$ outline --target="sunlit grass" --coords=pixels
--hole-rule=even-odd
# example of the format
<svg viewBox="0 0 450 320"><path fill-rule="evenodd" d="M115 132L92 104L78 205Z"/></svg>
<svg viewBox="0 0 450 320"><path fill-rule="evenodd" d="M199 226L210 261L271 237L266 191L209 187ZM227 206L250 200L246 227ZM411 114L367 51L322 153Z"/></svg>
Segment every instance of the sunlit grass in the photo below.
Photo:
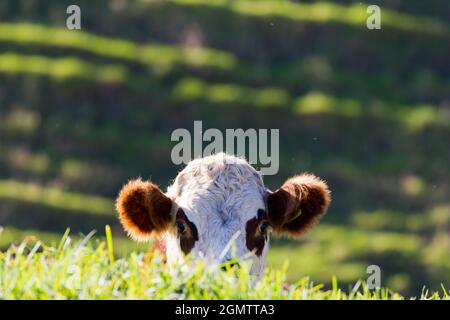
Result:
<svg viewBox="0 0 450 320"><path fill-rule="evenodd" d="M338 245L343 242L351 249L351 254L354 256L367 254L371 252L376 253L400 252L407 253L413 253L417 252L417 248L420 248L423 243L421 238L417 235L405 233L380 231L374 232L370 232L356 228L339 226L321 226L320 232L315 232L312 236L312 241L316 240L319 241Z"/></svg>
<svg viewBox="0 0 450 320"><path fill-rule="evenodd" d="M166 73L174 66L178 64L193 66L202 66L217 67L219 72L246 81L253 81L261 76L269 81L284 85L290 85L294 82L301 81L310 81L317 84L346 82L353 89L366 90L365 86L360 84L366 79L354 80L361 75L350 73L346 70L333 70L324 59L317 57L313 59L304 58L296 62L292 62L281 68L254 65L239 61L233 52L224 51L208 48L199 48L157 44L147 45L134 42L130 40L111 38L93 34L83 31L73 32L63 28L58 28L32 23L0 23L0 41L18 44L25 44L74 49L88 52L101 57L122 59L126 62L140 63L158 72ZM429 81L437 82L433 86L443 93L448 86L446 79L441 79L431 72ZM63 77L71 75L81 76L85 71L75 73L66 65L66 73L60 64L59 67L60 72L46 72L45 74ZM370 78L370 82L374 86L383 86L383 90L389 86L383 77ZM116 77L123 79L125 75L120 76L119 73L126 73L125 66L116 62L111 66L123 68L122 71L115 70ZM417 85L402 83L403 90L415 90ZM89 80L91 74L96 74L95 70L86 74L84 78ZM412 78L420 79L420 71ZM431 116L424 111L428 120ZM80 63L73 60L74 66ZM34 68L29 71L33 72ZM103 77L107 78L107 74Z"/></svg>
<svg viewBox="0 0 450 320"><path fill-rule="evenodd" d="M110 167L86 161L79 160L74 158L67 157L60 162L58 172L60 177L66 181L82 181L88 177L97 177L101 175L107 175L111 169Z"/></svg>
<svg viewBox="0 0 450 320"><path fill-rule="evenodd" d="M431 239L423 234L407 231L385 231L382 226L377 230L373 224L370 228L356 224L350 223L346 226L332 225L320 225L300 243L292 241L276 240L272 243L268 262L271 267L280 267L282 260L289 256L289 267L287 271L287 280L292 281L308 274L313 281L327 283L332 276L336 276L345 284L354 283L354 279L367 277L366 268L372 264L376 264L383 270L390 268L388 272L383 271L382 283L396 291L402 291L421 286L416 282L421 270L433 269L430 276L433 280L428 283L436 287L439 283L448 284L450 280L448 274L450 267L450 260L445 252L450 251L450 239L445 236L445 225L442 232L437 231L435 238ZM395 256L395 261L390 260Z"/></svg>
<svg viewBox="0 0 450 320"><path fill-rule="evenodd" d="M12 245L19 246L21 243L26 242L30 244L34 244L39 240L47 246L57 247L61 240L62 228L60 233L40 230L28 229L21 229L10 226L0 226L1 231L0 234L0 251L5 248L5 250ZM125 237L125 233L123 233L123 237L114 237L113 240L114 253L118 259L135 251L146 252L151 248L152 243L142 243L133 241ZM79 233L71 232L70 237L71 241L78 241L82 239L87 235ZM95 233L95 238L102 240L106 238L97 230Z"/></svg>
<svg viewBox="0 0 450 320"><path fill-rule="evenodd" d="M296 99L294 103L295 109L298 113L305 114L335 113L351 117L358 116L363 112L362 108L358 101L354 99L338 99L330 95L318 92L311 92L301 97Z"/></svg>
<svg viewBox="0 0 450 320"><path fill-rule="evenodd" d="M56 28L38 24L26 23L0 23L0 41L5 41L19 43L35 44L55 47L68 48L86 51L101 56L112 58L118 58L144 64L159 71L164 71L172 67L177 64L183 64L195 66L202 66L226 69L232 68L236 62L233 54L214 49L187 47L173 45L155 44L139 44L129 40L121 39L111 38L82 31L73 32L65 28Z"/></svg>
<svg viewBox="0 0 450 320"><path fill-rule="evenodd" d="M12 180L0 180L0 198L10 199L44 205L53 208L83 212L100 215L110 215L114 214L114 205L111 199L65 191L57 188L45 187L36 184L28 183L24 183Z"/></svg>
<svg viewBox="0 0 450 320"><path fill-rule="evenodd" d="M359 27L366 28L366 22L368 15L367 11L368 4L360 3L356 3L352 5L344 5L327 2L303 3L293 2L285 0L266 0L252 1L244 0L238 1L216 0L170 0L170 2L180 5L193 6L207 6L219 8L225 8L237 13L249 16L268 17L280 17L293 20L317 22L317 23L336 22ZM394 10L386 9L381 6L382 24L382 28L393 29L416 32L423 32L436 35L445 36L449 36L450 32L449 25L444 22L437 19L416 16L408 14L400 13ZM146 0L140 0L145 4Z"/></svg>
<svg viewBox="0 0 450 320"><path fill-rule="evenodd" d="M287 275L290 280L309 274L313 280L326 282L334 275L338 276L340 280L348 283L358 278L365 277L368 264L367 257L377 256L376 261L383 267L383 257L394 254L400 257L415 255L417 264L425 264L418 253L418 248L424 247L424 241L417 235L411 233L391 232L377 230L363 229L358 226L350 224L348 226L330 225L319 225L302 243L275 241L269 252L269 265L279 267L283 257L291 257ZM390 276L384 275L384 281L390 281ZM398 290L404 288L393 288Z"/></svg>
<svg viewBox="0 0 450 320"><path fill-rule="evenodd" d="M428 213L404 213L387 210L378 210L370 212L356 212L350 215L350 222L359 229L370 230L394 230L414 232L423 232L432 231L441 228L450 228L450 204L442 205L431 208Z"/></svg>
<svg viewBox="0 0 450 320"><path fill-rule="evenodd" d="M216 103L242 103L261 107L276 106L284 106L289 103L289 94L282 89L270 87L257 89L236 84L225 83L219 84L209 84L199 79L193 78L183 78L174 86L173 93L175 98L181 100L191 100L202 99L209 102Z"/></svg>
<svg viewBox="0 0 450 320"><path fill-rule="evenodd" d="M186 260L181 264L168 269L159 255L146 255L135 252L118 259L113 251L111 234L107 232L107 241L95 241L87 237L74 242L67 232L58 244L51 245L38 241L26 241L0 253L0 299L313 299L317 300L332 299L405 299L401 295L385 288L370 290L365 285L356 292L341 289L335 279L331 289L325 289L322 284L313 284L306 276L290 284L286 283L285 270L267 269L261 280L257 280L249 273L250 265L242 260L239 269L230 268L222 271L220 265L208 264L201 260L194 261ZM425 299L439 299L443 293L430 293L419 297Z"/></svg>
<svg viewBox="0 0 450 320"><path fill-rule="evenodd" d="M10 168L38 175L46 174L49 169L51 161L48 155L42 152L36 153L31 152L27 148L19 146L11 148L6 148L2 145L2 150L0 150L0 163L3 162Z"/></svg>
<svg viewBox="0 0 450 320"><path fill-rule="evenodd" d="M128 76L128 69L119 65L106 65L100 66L96 64L87 62L81 59L73 57L55 58L49 58L37 55L25 55L14 53L2 53L0 56L0 73L17 74L34 74L44 76L48 76L60 80L71 78L77 78L107 83L110 82L122 82Z"/></svg>
<svg viewBox="0 0 450 320"><path fill-rule="evenodd" d="M423 268L434 268L433 284L439 281L447 286L449 278L445 270L450 270L450 261L447 254L449 247L448 239L436 239L439 243L430 244L417 234L374 230L351 224L347 227L332 225L320 225L303 242L291 241L287 243L277 241L273 242L269 251L268 265L272 268L281 268L285 259L289 261L288 267L284 274L288 282L294 283L299 279L307 276L316 283L323 283L328 286L333 275L338 277L344 288L349 288L359 279L363 279L367 277L366 269L369 264L377 264L384 270L387 264L386 258L394 256L400 261L415 259L408 264L411 269L406 272L402 268L391 270L387 273L383 273L382 284L398 291L402 291L412 287L417 288L417 283L413 283L415 270ZM39 239L48 245L56 246L60 237L57 233L34 230L23 230L6 226L0 239L0 247L5 248L11 243L18 244L24 240L34 242ZM131 251L149 252L151 244L139 244L124 238L124 233L120 232L123 237L114 238L115 258L125 258ZM81 235L74 234L72 240L80 239ZM433 289L439 288L434 285Z"/></svg>
<svg viewBox="0 0 450 320"><path fill-rule="evenodd" d="M7 132L20 135L29 135L36 131L40 124L41 120L40 114L34 110L23 108L19 106L13 109L2 117L0 115L0 131ZM0 69L1 67L1 60L0 62Z"/></svg>
<svg viewBox="0 0 450 320"><path fill-rule="evenodd" d="M211 103L224 104L236 103L260 107L282 106L302 115L321 114L335 114L350 117L359 117L367 115L383 118L398 122L412 130L419 130L429 125L437 125L448 126L450 122L450 115L432 105L419 105L415 106L391 105L382 101L373 101L365 102L352 98L338 97L322 92L311 92L293 99L286 90L277 87L263 88L256 88L229 83L209 83L196 78L183 78L176 83L173 90L173 95L177 100L186 101L194 101L199 100Z"/></svg>
<svg viewBox="0 0 450 320"><path fill-rule="evenodd" d="M371 115L399 122L407 128L416 131L430 125L448 126L450 122L450 116L444 109L431 105L392 105L387 102L379 101L364 102L354 98L337 97L323 92L310 92L300 97L294 98L286 90L276 87L267 87L259 88L230 83L209 83L199 78L181 78L172 88L173 98L178 101L192 101L201 100L216 104L232 104L237 103L260 107L269 107L280 106L288 108L299 114L307 115L314 114L335 114L350 117L359 117L363 115ZM77 78L102 83L121 82L132 87L135 80L143 80L130 74L127 68L120 65L107 65L101 66L76 58L48 58L43 56L27 55L12 53L0 54L0 72L11 74L34 74L51 77L57 79L68 79ZM14 118L0 120L8 125L2 129L15 130L34 130L22 127L30 122L13 122Z"/></svg>
<svg viewBox="0 0 450 320"><path fill-rule="evenodd" d="M303 96L295 99L293 103L293 109L300 114L325 114L329 113L352 117L358 117L362 115L370 115L399 122L407 128L413 131L419 130L429 125L435 125L448 126L450 122L450 115L444 110L432 105L406 105L392 104L381 101L374 100L364 102L357 99L351 98L336 97L322 92L310 92Z"/></svg>
<svg viewBox="0 0 450 320"><path fill-rule="evenodd" d="M143 159L150 159L150 173L156 174L155 165L165 161L162 150L171 150L166 135L136 129L134 125L144 127L153 121L142 121L142 111L130 116L137 99L151 109L153 98L171 100L166 96L172 93L177 105L185 103L194 106L206 102L214 106L262 107L283 106L302 123L321 124L331 118L333 127L345 126L350 117L358 142L379 137L389 139L387 154L369 154L361 159L361 146L352 146L346 136L339 142L328 135L320 136L327 128L316 131L319 140L312 146L300 146L309 139L310 128L298 130L299 140L285 146L288 150L298 148L294 159L284 158L287 163L281 175L298 169L310 160L312 169L329 173L332 181L357 182L347 189L355 193L350 209L363 209L376 203L383 209L356 213L345 226L321 226L306 242L290 247L275 245L270 250L270 263L281 263L287 256L292 257L286 278L293 282L307 274L315 281L328 282L333 274L341 281L350 282L363 275L368 261L385 261L389 268L408 259L400 269L388 272L384 284L396 290L407 290L416 284L416 276L436 284L450 275L449 208L445 196L448 188L445 179L445 147L439 155L438 149L450 123L445 97L448 82L439 68L439 55L432 47L423 64L411 69L409 63L401 63L391 51L381 49L373 54L388 64L372 73L358 70L361 66L352 62L344 69L332 60L335 53L320 49L312 59L299 55L296 61L277 59L268 51L269 63L253 61L238 61L234 53L173 45L145 43L93 34L85 31L74 31L31 23L0 23L0 42L4 48L12 44L15 50L24 49L28 52L44 52L50 56L9 53L0 55L0 73L5 81L3 102L10 111L0 117L0 138L18 146L10 149L0 144L1 174L8 176L19 175L24 179L49 181L54 178L62 185L84 190L91 181L106 187L104 170L118 174L109 164L120 163L126 176L142 169L132 155L137 151ZM193 1L173 0L181 6L189 2L196 6L215 6L237 12L224 19L226 23L250 16L258 17L255 21L277 23L276 17L293 20L288 26L304 26L299 21L313 22L326 27L325 38L336 22L354 27L339 29L338 35L351 29L361 31L354 40L366 42L365 5L355 4L355 16L351 17L352 6L313 3L309 4L280 1L277 8L274 1ZM32 184L0 184L0 202L5 199L1 214L19 225L27 224L32 228L32 222L20 220L35 213L8 217L8 208L22 201L59 210L61 215L55 214L55 223L63 224L66 209L84 213L109 214L114 219L113 199L105 199L100 206L83 195L59 191L52 193L49 188ZM414 47L428 42L429 35L448 35L448 24L432 18L426 19L411 15L388 15L391 11L383 9L379 45L389 45L398 37L389 35L393 29L411 32L404 47L408 57L416 56ZM113 123L115 112L103 112L97 126L87 122L81 131L72 126L81 114L46 104L47 100L63 101L71 95L80 96L84 108L84 98L100 97L91 107L110 99L130 106L126 119ZM177 65L213 67L214 71L196 70L197 79L182 67L161 80L161 91L149 85L143 79L154 75L148 73L136 80L128 67L136 63L156 71L166 71ZM5 245L26 238L31 234L45 242L54 240L56 248L60 234L7 228L0 240ZM138 83L145 93L138 96L130 89L133 99L120 99L121 95L103 95L103 84L112 82L128 87L130 82ZM428 206L427 212L402 212L410 200ZM84 154L88 149L102 154L104 167L88 161ZM130 248L131 241L120 238L114 240L115 253L120 257L121 247ZM62 148L78 153L55 160L53 154ZM75 86L52 82L52 80L82 79ZM398 190L384 189L383 184L393 180L398 181ZM366 127L366 115L378 117L373 126ZM240 52L245 48L233 42L228 49ZM397 133L406 140L391 144ZM44 79L35 79L34 75L50 77L50 83ZM416 178L402 176L403 172L417 174ZM383 183L375 189L367 191L378 181ZM336 191L349 198L348 194L340 188ZM286 127L286 137L295 132ZM387 204L399 206L398 213ZM419 41L420 32L429 33ZM58 57L68 52L74 57ZM261 110L261 120L268 114ZM361 200L358 196L375 198ZM345 58L349 52L343 47ZM349 19L341 21L338 15ZM56 139L56 145L47 142ZM404 127L412 131L405 134ZM378 202L378 192L383 193Z"/></svg>

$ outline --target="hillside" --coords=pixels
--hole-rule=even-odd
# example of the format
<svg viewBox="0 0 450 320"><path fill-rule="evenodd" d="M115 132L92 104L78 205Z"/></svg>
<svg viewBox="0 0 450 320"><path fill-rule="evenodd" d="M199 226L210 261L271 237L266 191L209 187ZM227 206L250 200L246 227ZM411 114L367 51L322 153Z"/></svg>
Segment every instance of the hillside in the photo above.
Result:
<svg viewBox="0 0 450 320"><path fill-rule="evenodd" d="M373 263L382 267L382 284L403 294L418 295L424 286L436 291L450 283L450 150L448 146L450 139L450 2L441 0L423 1L383 1L382 30L368 30L365 26L367 5L348 0L320 2L193 0L145 1L76 1L82 11L82 30L68 31L65 27L67 1L5 0L0 5L0 224L4 228L0 241L2 250L32 234L48 242L58 240L68 226L75 233L87 234L110 223L119 242L117 253L123 255L135 250L146 250L146 245L136 245L125 238L114 211L114 200L120 187L130 178L141 176L166 187L182 167L172 164L170 135L175 128L192 129L194 120L203 120L203 128L280 128L280 170L277 175L264 177L266 184L273 190L287 177L302 171L313 172L327 180L333 195L332 205L319 227L300 240L275 239L270 252L270 265L278 267L289 257L288 281L294 282L305 275L330 287L333 274L346 285L366 277L366 267Z"/></svg>

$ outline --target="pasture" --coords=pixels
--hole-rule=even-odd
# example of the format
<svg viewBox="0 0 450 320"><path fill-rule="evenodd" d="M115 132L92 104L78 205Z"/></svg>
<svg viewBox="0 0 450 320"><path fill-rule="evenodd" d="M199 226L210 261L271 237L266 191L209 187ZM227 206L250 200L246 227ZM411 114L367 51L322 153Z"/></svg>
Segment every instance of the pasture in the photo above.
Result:
<svg viewBox="0 0 450 320"><path fill-rule="evenodd" d="M184 262L189 268L179 265L170 270L159 255L145 255L136 251L120 259L115 259L113 239L107 228L106 240L92 239L93 233L77 241L70 238L69 229L55 246L47 245L40 241L29 240L0 253L0 299L175 299L179 300L188 299L294 299L298 300L311 299L321 300L374 299L405 299L405 297L387 288L371 290L364 286L355 291L350 288L346 291L340 288L336 279L332 280L332 287L327 289L320 283L313 283L307 276L288 284L286 278L285 267L279 270L267 269L261 280L257 281L249 274L249 266L242 261L240 269L230 268L222 270L219 265L209 265L200 260L192 261L188 259ZM417 296L408 298L434 300L444 298L450 298L444 286L441 291L432 293L425 289Z"/></svg>
<svg viewBox="0 0 450 320"><path fill-rule="evenodd" d="M81 9L81 30L66 30L66 1L2 0L0 6L0 234L0 298L152 298L349 298L430 298L445 297L450 286L450 79L450 2L441 0L385 0L382 6L382 30L366 29L366 4L351 0L315 1L181 0L77 1ZM192 131L195 120L202 120L203 129L279 129L279 173L264 177L266 185L274 189L287 178L299 172L313 172L328 182L334 200L318 227L301 239L272 238L269 254L269 273L262 286L250 291L244 269L238 283L226 274L209 270L201 279L202 264L189 277L157 280L157 275L168 276L168 271L155 261L150 269L139 267L151 244L137 244L126 238L113 205L121 186L129 180L140 176L166 188L183 166L171 162L171 133L179 127ZM366 279L369 264L381 267L381 284L387 291L350 296L349 289L360 279ZM110 225L114 236L114 262L110 258L103 232L105 225ZM67 227L73 241L66 247L58 246ZM85 243L78 243L95 228L97 235ZM281 289L286 280L290 289Z"/></svg>

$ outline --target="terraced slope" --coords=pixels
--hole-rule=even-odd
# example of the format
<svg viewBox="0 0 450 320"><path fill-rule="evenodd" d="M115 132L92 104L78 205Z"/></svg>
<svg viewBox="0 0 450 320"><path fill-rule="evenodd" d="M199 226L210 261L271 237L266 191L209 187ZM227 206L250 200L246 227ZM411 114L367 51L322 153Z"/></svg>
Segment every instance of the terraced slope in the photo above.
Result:
<svg viewBox="0 0 450 320"><path fill-rule="evenodd" d="M82 9L82 31L68 31L65 27L67 1L5 0L0 5L0 222L5 229L0 238L2 248L32 233L47 240L59 239L68 225L75 232L85 233L111 223L115 235L124 237L113 210L113 200L122 183L133 177L151 178L164 187L180 168L170 162L171 132L180 127L191 129L195 120L202 119L204 128L280 128L280 173L265 179L270 188L275 188L288 176L300 171L312 171L325 178L333 191L333 203L322 225L301 241L276 240L270 254L271 264L277 265L287 257L292 261L287 277L293 281L307 274L315 281L330 282L333 274L346 283L355 283L358 277L365 277L367 264L379 264L382 268L384 285L405 293L417 294L424 284L435 290L450 280L450 186L449 182L450 138L450 26L447 20L450 10L448 1L383 1L382 30L370 31L365 27L366 5L351 1L320 2L192 0L150 1L77 1ZM126 253L137 248L122 237L119 252Z"/></svg>

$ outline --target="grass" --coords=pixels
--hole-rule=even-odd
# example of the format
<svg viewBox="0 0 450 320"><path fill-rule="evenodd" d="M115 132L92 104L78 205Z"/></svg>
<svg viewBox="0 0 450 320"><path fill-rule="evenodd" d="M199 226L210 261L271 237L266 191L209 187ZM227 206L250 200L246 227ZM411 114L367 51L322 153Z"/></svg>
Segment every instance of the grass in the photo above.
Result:
<svg viewBox="0 0 450 320"><path fill-rule="evenodd" d="M55 79L61 79L76 78L107 83L114 82L122 82L127 76L127 69L117 65L97 66L91 63L86 62L78 58L68 57L57 59L51 59L46 57L35 55L22 55L14 53L4 53L0 55L0 72L12 74L21 74L23 73L49 76Z"/></svg>
<svg viewBox="0 0 450 320"><path fill-rule="evenodd" d="M112 215L114 211L114 206L110 199L95 196L85 195L77 193L64 191L57 188L45 188L35 184L29 183L23 183L11 180L0 180L0 198L11 199L19 199L26 202L43 204L50 207L67 210L73 210L92 214L105 215Z"/></svg>
<svg viewBox="0 0 450 320"><path fill-rule="evenodd" d="M51 247L57 247L61 239L61 232L54 232L31 229L20 229L9 226L4 227L0 226L0 251L8 249L10 246L15 245L17 246L24 242L33 243L40 241ZM148 251L150 244L148 243L144 243L136 242L124 237L115 237L113 241L114 245L114 255L121 258L128 255L132 252L139 251L139 252ZM82 233L78 233L71 231L70 237L72 241L79 241L85 237L86 235ZM96 239L103 241L107 241L106 237L103 237L96 234ZM60 230L64 230L62 227Z"/></svg>
<svg viewBox="0 0 450 320"><path fill-rule="evenodd" d="M180 265L169 268L162 262L161 256L157 255L150 256L142 253L134 252L123 258L115 259L111 231L106 226L106 241L92 239L93 232L76 242L72 241L67 230L58 245L49 246L38 240L33 242L25 241L0 253L0 299L315 299L319 300L328 299L404 299L406 298L386 288L371 290L364 286L356 292L341 290L335 278L331 289L326 289L320 284L314 284L306 277L292 284L286 284L286 266L280 270L267 270L261 280L254 279L249 272L250 264L241 261L239 270L231 268L222 270L220 265L207 264L201 260L193 261L188 258ZM443 294L423 292L419 299L432 299L449 298L446 291L443 287Z"/></svg>
<svg viewBox="0 0 450 320"><path fill-rule="evenodd" d="M183 78L174 86L173 95L177 101L204 101L214 104L242 104L261 108L268 107L286 107L301 115L332 114L356 118L366 114L384 119L389 119L403 125L410 130L419 130L429 125L448 126L449 117L444 111L440 111L437 106L429 105L395 105L378 100L368 101L361 101L357 99L336 97L332 95L320 92L311 92L293 99L286 90L275 87L269 87L257 89L230 83L217 83L211 84L195 78Z"/></svg>
<svg viewBox="0 0 450 320"><path fill-rule="evenodd" d="M420 130L430 125L448 126L449 115L445 110L431 104L413 105L394 105L379 100L367 101L361 101L349 98L339 98L329 94L320 92L311 92L297 98L292 99L286 90L275 87L255 88L229 83L217 83L209 84L205 81L190 77L180 79L172 88L173 100L178 102L203 101L214 104L239 104L252 106L260 108L273 107L288 107L296 113L301 115L330 114L340 115L348 117L358 117L367 114L381 118L396 121L411 130ZM70 57L53 59L35 55L23 55L10 52L8 53L0 54L0 73L11 74L22 74L48 76L56 80L62 80L76 78L101 83L123 83L133 89L133 84L141 79L137 76L133 76L126 67L119 65L108 65L100 66L86 62L81 59Z"/></svg>
<svg viewBox="0 0 450 320"><path fill-rule="evenodd" d="M448 255L450 240L446 234L450 222L448 204L431 208L429 212L419 213L401 213L393 211L381 211L353 212L348 218L348 222L339 224L322 223L308 236L297 241L281 239L274 237L268 257L268 266L275 268L281 268L284 260L289 257L289 267L285 274L287 281L294 282L307 275L315 282L327 284L333 276L337 276L342 284L349 285L356 279L366 276L366 267L371 264L380 265L384 270L382 283L395 291L410 294L418 291L423 284L436 291L441 282L448 286L449 280L450 261ZM6 203L20 203L48 208L41 211L30 210L25 214L14 215L19 211L5 209L6 216L2 222L5 228L0 239L0 248L6 248L12 243L39 239L48 244L56 246L60 232L70 225L73 230L86 232L99 225L93 221L95 217L102 218L102 224L110 224L118 235L123 235L114 210L114 199L66 191L52 187L47 187L37 184L0 179L0 199L4 199ZM116 256L123 258L133 251L148 251L149 244L137 244L123 237L115 237ZM49 219L52 224L51 229L38 230L32 223L38 219ZM81 218L67 218L74 214ZM76 235L73 239L80 239L83 235Z"/></svg>
<svg viewBox="0 0 450 320"><path fill-rule="evenodd" d="M58 47L79 50L110 58L122 59L128 61L141 63L151 68L164 69L169 69L176 64L183 64L195 66L202 66L221 69L227 69L233 67L236 62L235 57L231 54L217 50L211 49L164 45L155 43L144 45L140 45L132 41L121 39L101 36L82 31L78 31L74 33L69 32L64 28L54 28L39 24L23 23L18 24L0 23L0 41Z"/></svg>
<svg viewBox="0 0 450 320"><path fill-rule="evenodd" d="M238 85L231 83L217 83L209 85L208 83L195 78L183 78L174 86L173 93L175 99L184 100L204 100L213 103L241 103L260 107L283 106L289 104L289 94L283 89L272 87L257 89Z"/></svg>
<svg viewBox="0 0 450 320"><path fill-rule="evenodd" d="M4 73L23 73L25 69L31 73L49 76L60 80L75 77L101 83L120 82L129 82L131 75L125 63L137 64L154 71L152 75L159 76L166 74L176 66L184 66L191 70L206 68L215 70L215 74L231 78L236 82L260 82L263 77L268 86L275 84L284 88L295 87L299 81L321 87L333 84L340 87L342 83L348 84L347 94L354 95L368 90L378 97L384 92L391 93L383 99L391 99L410 95L411 91L424 90L424 86L416 84L425 80L433 83L434 92L429 93L430 97L444 94L449 85L445 77L439 77L431 70L417 70L414 75L395 80L397 75L390 73L388 78L382 73L368 77L343 68L337 68L329 61L332 57L314 56L292 61L282 66L273 66L249 63L237 57L234 52L207 48L200 48L177 45L149 44L145 45L129 40L102 36L83 31L71 32L65 29L30 23L0 23L0 44L14 45L23 50L39 47L48 50L69 49L74 54L88 53L111 62L106 65L97 65L71 56L58 59L51 59L44 56L25 55L11 52L0 55L0 70ZM397 89L389 92L393 85ZM287 100L284 97L276 100ZM370 82L370 87L364 84Z"/></svg>
<svg viewBox="0 0 450 320"><path fill-rule="evenodd" d="M450 250L447 149L445 143L449 130L447 63L449 26L443 17L444 8L433 1L424 6L407 1L389 1L382 6L382 31L367 31L365 5L315 2L194 0L135 1L119 12L103 5L101 15L96 4L81 0L83 29L71 32L64 28L65 8L58 0L49 1L45 6L15 0L6 2L0 29L0 92L0 161L0 223L6 228L0 236L0 250L27 239L25 251L33 249L30 241L40 240L50 248L58 248L60 233L70 224L72 243L84 238L78 234L110 223L114 234L114 259L129 261L131 251L147 251L148 244L137 245L125 238L114 212L113 199L122 183L134 176L150 177L165 187L177 170L168 166L171 146L169 132L178 127L192 128L192 120L204 119L205 126L219 128L282 128L280 143L280 174L266 179L270 187L277 187L285 177L301 170L311 171L325 177L332 187L334 200L326 219L309 235L299 241L274 240L269 251L269 267L277 269L290 257L286 280L294 285L307 274L310 281L331 287L330 281L335 274L344 289L365 276L368 264L379 264L383 269L382 284L406 297L420 293L423 284L434 291L450 284ZM90 240L86 253L93 254L101 242ZM37 254L49 261L53 259L41 246ZM195 46L189 45L192 35Z"/></svg>
<svg viewBox="0 0 450 320"><path fill-rule="evenodd" d="M317 23L334 22L356 26L365 26L366 20L368 16L367 11L368 4L360 3L347 6L329 2L321 2L308 4L274 0L250 1L204 0L170 0L170 2L180 5L191 6L209 6L219 8L225 8L241 15L263 17L279 17L296 21L308 21ZM393 10L383 8L381 11L383 18L383 26L394 29L405 31L411 31L428 33L434 35L445 36L449 36L449 29L447 24L440 20L400 13Z"/></svg>

